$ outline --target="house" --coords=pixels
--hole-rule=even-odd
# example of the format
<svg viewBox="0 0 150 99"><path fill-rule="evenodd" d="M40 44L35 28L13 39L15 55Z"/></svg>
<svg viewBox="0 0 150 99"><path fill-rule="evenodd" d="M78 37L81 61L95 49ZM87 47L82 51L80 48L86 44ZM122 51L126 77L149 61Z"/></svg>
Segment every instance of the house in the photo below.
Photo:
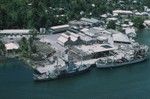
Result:
<svg viewBox="0 0 150 99"><path fill-rule="evenodd" d="M114 10L113 12L113 16L120 16L124 18L125 16L125 18L128 17L132 16L133 14L133 12L128 10Z"/></svg>
<svg viewBox="0 0 150 99"><path fill-rule="evenodd" d="M116 33L112 35L114 36L113 37L114 43L118 43L127 44L131 44L131 42L127 35L126 35L122 33Z"/></svg>
<svg viewBox="0 0 150 99"><path fill-rule="evenodd" d="M75 28L73 29L79 30L85 28L87 28L90 27L88 28L93 27L97 26L95 27L102 25L100 24L101 22L100 21L94 18L81 18L80 20L76 20L72 21L69 22L70 27Z"/></svg>
<svg viewBox="0 0 150 99"><path fill-rule="evenodd" d="M108 31L112 33L112 38L114 43L119 44L131 44L131 42L128 36L127 35L115 30L111 30L113 29L109 30Z"/></svg>
<svg viewBox="0 0 150 99"><path fill-rule="evenodd" d="M19 44L12 42L8 43L6 43L5 46L7 53L8 54L13 52L14 53L18 51L19 49Z"/></svg>
<svg viewBox="0 0 150 99"><path fill-rule="evenodd" d="M30 35L30 33L31 29L3 29L5 30L0 30L0 35L7 36L19 36Z"/></svg>
<svg viewBox="0 0 150 99"><path fill-rule="evenodd" d="M79 20L84 21L90 23L92 23L92 26L99 26L100 21L94 18L82 18Z"/></svg>
<svg viewBox="0 0 150 99"><path fill-rule="evenodd" d="M33 30L29 29L3 29L5 30L0 30L0 36L2 36L3 43L4 42L9 42L7 41L11 42L15 42L18 41L23 37L27 38L28 39L31 35L31 31Z"/></svg>
<svg viewBox="0 0 150 99"><path fill-rule="evenodd" d="M67 24L63 25L53 26L49 28L53 31L54 35L55 33L59 33L67 31L69 29L69 25Z"/></svg>

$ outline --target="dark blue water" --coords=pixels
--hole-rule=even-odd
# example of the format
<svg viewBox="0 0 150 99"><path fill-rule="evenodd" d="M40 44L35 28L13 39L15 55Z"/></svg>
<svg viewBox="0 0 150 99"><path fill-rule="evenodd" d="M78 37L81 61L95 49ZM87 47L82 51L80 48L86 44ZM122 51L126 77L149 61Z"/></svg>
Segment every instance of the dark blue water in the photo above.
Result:
<svg viewBox="0 0 150 99"><path fill-rule="evenodd" d="M12 59L7 61L7 63L1 64L0 67L0 99L150 99L150 62L149 60L144 62L132 65L129 65L124 67L109 69L94 69L90 72L86 74L77 76L72 78L68 78L41 83L37 83L33 82L32 77L32 72L28 69L26 65L19 61L15 59ZM150 45L150 30L146 30L144 31L140 31L138 37L140 42Z"/></svg>

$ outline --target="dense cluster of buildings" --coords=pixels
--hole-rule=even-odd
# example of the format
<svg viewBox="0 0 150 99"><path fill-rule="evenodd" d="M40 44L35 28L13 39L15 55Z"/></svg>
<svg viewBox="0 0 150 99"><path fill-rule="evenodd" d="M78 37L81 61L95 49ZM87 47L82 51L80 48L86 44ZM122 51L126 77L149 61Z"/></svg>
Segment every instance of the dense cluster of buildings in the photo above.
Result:
<svg viewBox="0 0 150 99"><path fill-rule="evenodd" d="M85 18L83 18L80 20L71 21L69 24L69 27L64 27L64 29L67 29L63 32L61 32L62 27L60 26L56 29L60 30L58 28L61 27L60 32L56 31L60 34L52 34L54 35L52 36L57 35L54 45L52 43L52 46L56 46L57 43L59 46L65 48L63 49L68 49L68 47L71 51L69 54L75 58L75 61L80 61L82 56L82 59L92 58L96 57L95 58L101 54L101 55L110 54L109 52L113 51L113 50L118 48L118 45L131 45L134 41L133 36L128 35L119 31L110 29L106 29L102 27L99 20L92 18L91 19ZM57 48L58 50L62 51L61 48ZM48 41L51 42L53 41ZM84 19L84 21L82 20ZM65 26L67 26L66 24ZM48 42L47 40L46 42Z"/></svg>
<svg viewBox="0 0 150 99"><path fill-rule="evenodd" d="M149 8L145 6L143 12L139 12L136 10L132 11L128 10L116 10L112 11L112 14L108 13L101 15L100 19L90 18L82 18L79 20L74 20L69 22L68 24L56 26L53 26L49 28L49 31L47 31L43 28L40 29L40 33L44 33L42 34L49 32L52 34L61 35L57 37L57 43L62 46L69 46L85 44L86 45L97 43L101 44L105 42L106 43L110 44L111 47L113 45L112 41L114 40L114 42L120 42L129 43L129 39L136 37L136 29L134 28L134 24L130 18L133 16L147 17L145 18L148 19L144 21L144 25L149 28L150 24L150 19L149 21L150 14L150 10ZM5 43L6 47L6 49L17 49L20 47L14 47L14 48L11 46L19 46L18 41L23 37L29 38L31 34L32 29L6 29L4 30L0 30L0 36L2 37L2 41ZM112 30L107 30L106 28L107 26L110 21L114 21L116 25L116 30L118 31ZM40 39L40 41L49 43L51 42L48 38L46 39ZM124 38L126 39L121 39Z"/></svg>

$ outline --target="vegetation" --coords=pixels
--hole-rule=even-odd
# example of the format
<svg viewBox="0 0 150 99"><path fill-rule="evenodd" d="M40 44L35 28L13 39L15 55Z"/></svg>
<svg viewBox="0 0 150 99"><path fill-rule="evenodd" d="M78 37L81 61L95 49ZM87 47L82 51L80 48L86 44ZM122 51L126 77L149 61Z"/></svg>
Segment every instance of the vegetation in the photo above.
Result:
<svg viewBox="0 0 150 99"><path fill-rule="evenodd" d="M6 49L4 44L1 40L0 43L0 55L5 55L6 51Z"/></svg>
<svg viewBox="0 0 150 99"><path fill-rule="evenodd" d="M27 39L24 37L23 37L20 42L19 44L20 46L20 50L23 56L27 57L28 55L29 48Z"/></svg>
<svg viewBox="0 0 150 99"><path fill-rule="evenodd" d="M140 17L134 17L132 20L134 24L135 27L139 29L143 29L144 27L143 22L144 24L144 19Z"/></svg>
<svg viewBox="0 0 150 99"><path fill-rule="evenodd" d="M107 25L107 29L114 29L115 30L116 29L116 25L115 21L109 21L109 23Z"/></svg>
<svg viewBox="0 0 150 99"><path fill-rule="evenodd" d="M34 40L38 39L37 38L38 33L39 33L36 29L32 29L30 32L31 38Z"/></svg>
<svg viewBox="0 0 150 99"><path fill-rule="evenodd" d="M124 3L118 2L121 0L0 0L0 29L15 28L36 28L38 31L40 27L42 27L47 28L54 25L64 24L71 20L76 19L78 19L82 17L89 17L93 16L94 17L100 17L98 16L104 13L109 12L110 12L115 9L136 9L143 10L143 5L146 5L150 7L150 1L148 0L137 0L137 3L133 3L134 0L124 0Z"/></svg>
<svg viewBox="0 0 150 99"><path fill-rule="evenodd" d="M30 37L28 40L24 37L20 40L19 45L20 45L20 49L22 56L27 57L31 57L31 54L36 53L36 46L35 46L33 37Z"/></svg>

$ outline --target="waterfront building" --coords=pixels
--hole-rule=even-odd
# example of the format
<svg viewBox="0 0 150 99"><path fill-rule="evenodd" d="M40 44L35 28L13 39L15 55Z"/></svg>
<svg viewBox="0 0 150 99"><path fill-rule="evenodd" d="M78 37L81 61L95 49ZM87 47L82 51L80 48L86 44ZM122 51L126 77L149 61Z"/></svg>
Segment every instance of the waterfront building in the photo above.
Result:
<svg viewBox="0 0 150 99"><path fill-rule="evenodd" d="M90 45L79 45L71 47L71 50L69 54L75 58L75 60L80 60L81 55L83 60L95 59L101 57L99 56L104 57L106 55L110 54L110 51L112 51L116 49L115 47L110 45L111 44L94 44Z"/></svg>
<svg viewBox="0 0 150 99"><path fill-rule="evenodd" d="M18 50L19 49L19 45L16 43L6 43L5 46L7 51L12 50Z"/></svg>
<svg viewBox="0 0 150 99"><path fill-rule="evenodd" d="M19 46L20 47L18 43L13 42L13 44L11 41L10 43L6 43L5 45L6 51L6 56L15 57L16 56L15 52L16 54L19 50Z"/></svg>
<svg viewBox="0 0 150 99"><path fill-rule="evenodd" d="M5 42L15 42L19 41L22 37L29 38L31 35L32 29L3 29L5 30L0 30L0 36L2 36L2 40Z"/></svg>
<svg viewBox="0 0 150 99"><path fill-rule="evenodd" d="M30 35L30 33L31 29L3 29L5 30L0 30L0 35L7 36L19 36Z"/></svg>

